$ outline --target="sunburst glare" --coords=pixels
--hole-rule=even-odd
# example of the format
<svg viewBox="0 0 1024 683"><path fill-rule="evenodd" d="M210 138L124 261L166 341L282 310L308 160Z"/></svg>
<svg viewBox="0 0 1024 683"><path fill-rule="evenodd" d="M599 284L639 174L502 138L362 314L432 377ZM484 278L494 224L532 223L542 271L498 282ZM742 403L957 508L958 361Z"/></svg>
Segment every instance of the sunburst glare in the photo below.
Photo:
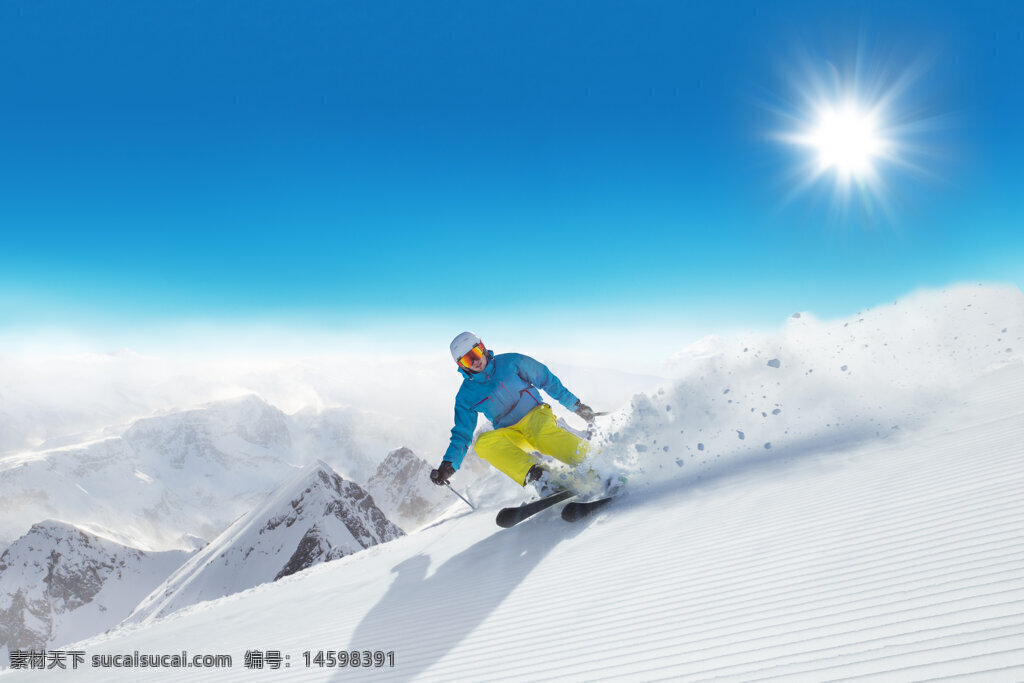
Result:
<svg viewBox="0 0 1024 683"><path fill-rule="evenodd" d="M909 140L928 126L925 118L908 112L921 112L908 103L907 92L921 74L919 66L897 70L890 65L867 74L862 58L851 60L857 67L842 71L832 63L807 59L800 75L791 77L788 86L795 94L783 107L773 107L785 122L785 130L774 133L773 138L786 144L797 153L798 163L788 178L788 200L816 188L831 189L831 207L833 213L847 217L853 209L859 209L866 217L873 218L880 212L892 218L891 199L898 174L926 175L927 171L909 158L925 151L920 145L912 145Z"/></svg>

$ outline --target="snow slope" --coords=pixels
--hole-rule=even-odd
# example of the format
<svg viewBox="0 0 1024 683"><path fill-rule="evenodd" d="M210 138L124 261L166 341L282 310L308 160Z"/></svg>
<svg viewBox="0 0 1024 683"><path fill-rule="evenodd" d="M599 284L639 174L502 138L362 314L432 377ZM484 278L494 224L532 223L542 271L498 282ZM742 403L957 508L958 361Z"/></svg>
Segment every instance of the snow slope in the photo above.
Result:
<svg viewBox="0 0 1024 683"><path fill-rule="evenodd" d="M198 604L149 624L128 626L67 648L92 654L141 653L232 654L233 668L215 673L226 680L701 680L711 678L730 680L914 680L956 677L989 681L1024 680L1024 412L1024 299L1018 290L963 289L917 296L864 317L875 322L847 343L887 350L894 364L866 355L860 368L837 355L838 373L829 366L800 367L840 352L833 336L858 321L813 325L806 335L786 330L781 348L758 345L754 361L728 343L695 361L672 388L637 400L604 428L602 464L630 469L630 495L594 519L572 526L547 513L508 531L495 528L496 499L410 535L227 598ZM377 670L306 667L303 651L393 650L396 666ZM243 667L246 651L280 650L288 667L277 671L252 672ZM211 673L200 669L146 671L147 680L205 680ZM82 680L129 679L137 672L90 669L76 676ZM686 414L679 424L665 421L669 414Z"/></svg>
<svg viewBox="0 0 1024 683"><path fill-rule="evenodd" d="M91 654L146 652L230 653L234 668L216 673L231 680L325 680L342 676L335 670L304 667L303 651L361 649L395 651L395 669L345 672L345 678L383 680L505 680L802 679L921 680L962 674L978 680L1013 681L1024 677L1024 497L1024 465L1019 444L1024 440L1024 368L1000 369L969 396L987 419L864 447L755 468L695 484L645 489L591 522L570 526L550 514L504 532L493 527L493 509L467 514L420 532L233 597L195 606L144 628L128 628L69 647ZM243 667L246 650L275 649L290 657L291 668L257 674ZM158 680L204 680L203 670L146 671ZM79 675L99 679L111 672L97 669Z"/></svg>

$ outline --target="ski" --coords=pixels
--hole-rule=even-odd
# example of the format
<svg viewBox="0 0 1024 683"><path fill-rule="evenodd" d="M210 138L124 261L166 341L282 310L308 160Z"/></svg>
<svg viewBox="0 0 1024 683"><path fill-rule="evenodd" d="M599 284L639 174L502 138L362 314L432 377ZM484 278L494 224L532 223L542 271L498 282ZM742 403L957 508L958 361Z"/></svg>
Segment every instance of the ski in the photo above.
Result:
<svg viewBox="0 0 1024 683"><path fill-rule="evenodd" d="M590 501L580 502L574 501L569 503L563 508L561 513L562 519L568 522L575 522L585 518L602 508L617 498L618 494L605 497Z"/></svg>
<svg viewBox="0 0 1024 683"><path fill-rule="evenodd" d="M496 519L497 525L504 528L509 528L542 511L558 503L574 496L574 491L564 490L541 499L515 507L504 508L498 512Z"/></svg>

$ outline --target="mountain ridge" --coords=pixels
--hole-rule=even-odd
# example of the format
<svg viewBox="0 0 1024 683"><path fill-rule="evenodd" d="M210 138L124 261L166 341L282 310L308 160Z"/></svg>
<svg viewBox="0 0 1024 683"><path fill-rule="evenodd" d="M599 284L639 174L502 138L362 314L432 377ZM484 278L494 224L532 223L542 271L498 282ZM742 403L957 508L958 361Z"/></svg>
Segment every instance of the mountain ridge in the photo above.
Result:
<svg viewBox="0 0 1024 683"><path fill-rule="evenodd" d="M132 623L151 621L199 602L216 599L291 575L319 563L332 561L405 535L375 505L372 498L357 484L344 480L325 462L317 461L295 473L261 504L237 520L142 600L125 622Z"/></svg>
<svg viewBox="0 0 1024 683"><path fill-rule="evenodd" d="M0 644L10 648L44 648L65 643L113 627L128 615L133 607L188 557L189 553L182 551L151 553L102 538L65 522L46 520L32 526L30 530L0 554Z"/></svg>

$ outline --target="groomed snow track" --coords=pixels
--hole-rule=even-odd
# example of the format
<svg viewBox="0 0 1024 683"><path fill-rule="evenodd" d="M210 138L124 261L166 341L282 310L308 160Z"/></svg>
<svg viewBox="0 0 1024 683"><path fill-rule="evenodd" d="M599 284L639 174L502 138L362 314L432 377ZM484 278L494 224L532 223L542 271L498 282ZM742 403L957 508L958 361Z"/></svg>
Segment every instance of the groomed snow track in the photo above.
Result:
<svg viewBox="0 0 1024 683"><path fill-rule="evenodd" d="M376 548L228 598L198 605L144 627L129 628L74 646L90 654L181 652L233 654L234 668L212 674L228 680L532 680L933 680L951 678L991 681L1024 681L1024 368L1018 365L995 372L973 396L966 396L956 424L948 420L920 433L847 451L784 457L693 484L664 483L638 491L585 523L565 524L553 510L507 531L494 526L492 509L481 509ZM396 668L339 670L305 666L302 652L344 649L395 651ZM279 650L291 666L277 670L249 671L243 665L246 650ZM146 680L205 680L207 669L146 670ZM139 671L90 670L75 679L129 679Z"/></svg>

